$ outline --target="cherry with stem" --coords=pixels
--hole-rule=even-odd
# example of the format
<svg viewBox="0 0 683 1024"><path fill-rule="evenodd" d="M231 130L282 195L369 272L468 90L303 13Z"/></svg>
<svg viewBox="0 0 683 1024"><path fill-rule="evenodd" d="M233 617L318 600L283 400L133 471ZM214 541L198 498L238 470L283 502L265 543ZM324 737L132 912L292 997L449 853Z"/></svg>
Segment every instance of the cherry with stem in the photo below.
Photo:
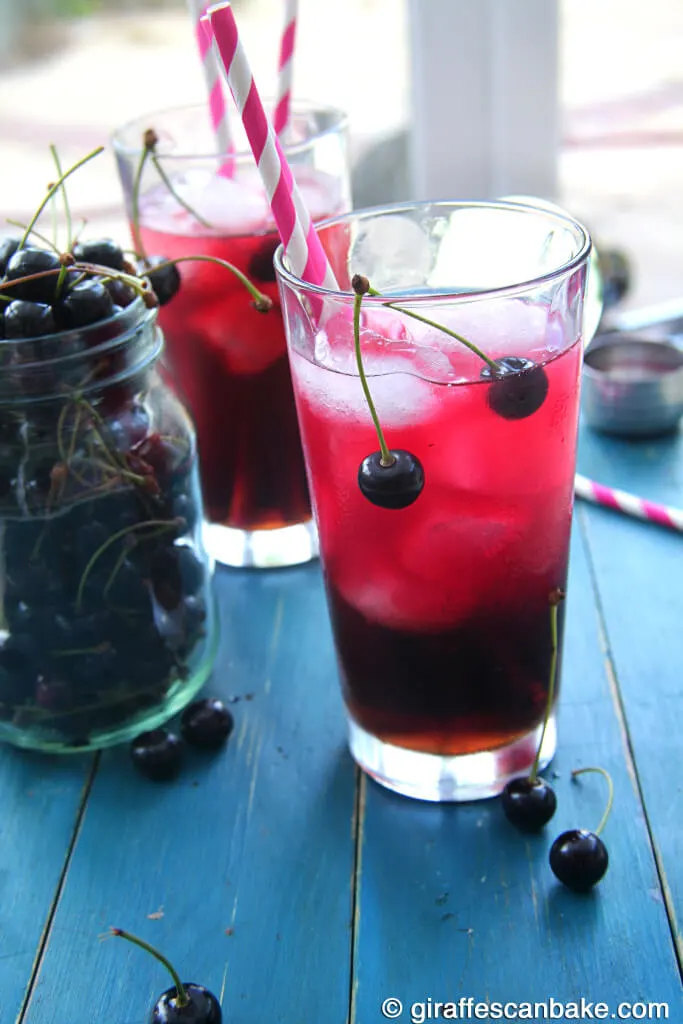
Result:
<svg viewBox="0 0 683 1024"><path fill-rule="evenodd" d="M216 996L203 986L193 983L182 982L179 975L169 960L156 948L149 943L129 932L119 928L110 928L109 935L122 938L149 954L168 970L173 980L173 986L162 993L152 1008L149 1024L222 1024L222 1013L219 1001Z"/></svg>
<svg viewBox="0 0 683 1024"><path fill-rule="evenodd" d="M504 788L501 795L501 802L504 814L509 821L523 831L537 831L544 827L553 816L557 805L556 795L551 785L538 774L542 749L555 700L558 653L558 608L565 595L561 589L556 588L549 596L551 650L547 696L543 723L534 761L528 776L511 779Z"/></svg>
<svg viewBox="0 0 683 1024"><path fill-rule="evenodd" d="M613 806L614 788L610 774L603 767L590 766L572 770L572 779L575 783L579 776L586 773L599 773L608 784L608 798L605 810L598 826L593 832L582 829L569 830L562 833L554 840L549 853L550 866L557 879L568 888L576 892L588 892L603 878L608 868L609 860L607 848L601 837Z"/></svg>
<svg viewBox="0 0 683 1024"><path fill-rule="evenodd" d="M363 460L358 472L358 485L362 493L372 504L385 509L403 509L414 503L424 489L424 470L418 458L406 450L388 448L369 387L362 360L360 337L360 315L363 296L370 292L369 280L361 275L354 275L351 285L355 294L353 320L354 348L359 377L381 449L372 453Z"/></svg>

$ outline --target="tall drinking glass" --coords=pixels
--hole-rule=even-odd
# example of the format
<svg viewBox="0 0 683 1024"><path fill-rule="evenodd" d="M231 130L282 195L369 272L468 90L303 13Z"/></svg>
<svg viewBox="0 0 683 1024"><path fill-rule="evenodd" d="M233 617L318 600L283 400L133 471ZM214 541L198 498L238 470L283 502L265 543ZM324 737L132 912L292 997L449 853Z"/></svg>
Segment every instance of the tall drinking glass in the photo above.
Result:
<svg viewBox="0 0 683 1024"><path fill-rule="evenodd" d="M217 561L234 566L275 566L304 562L317 555L317 537L312 519L273 263L278 238L265 191L237 112L231 111L230 135L236 152L215 154L215 139L206 106L192 106L153 113L128 124L115 133L113 141L129 219L135 219L134 190L144 131L152 127L157 134L156 159L171 189L150 159L143 168L138 206L139 235L146 254L172 258L190 255L213 256L231 262L275 302L269 313L257 312L245 287L223 267L209 262L185 262L180 265L182 284L178 295L160 309L159 320L166 338L165 366L195 419L206 517L206 545ZM308 209L316 221L350 209L350 193L345 115L338 110L294 103L284 149Z"/></svg>
<svg viewBox="0 0 683 1024"><path fill-rule="evenodd" d="M546 708L552 705L540 763L546 765L556 749L555 702L559 685L552 650L561 659L563 615L550 607L566 584L573 499L586 271L591 242L584 228L560 212L502 202L408 204L353 213L322 223L317 229L343 292L308 285L289 271L281 247L275 256L296 400L354 759L378 782L403 794L430 800L468 800L498 794L510 777L530 770L540 740ZM424 488L407 508L384 508L373 503L359 490L359 466L380 445L360 380L354 348L352 277L362 273L382 296L363 299L359 350L388 448L409 451L424 467ZM495 361L494 370L462 342L425 321L445 326ZM554 613L559 643L552 643Z"/></svg>

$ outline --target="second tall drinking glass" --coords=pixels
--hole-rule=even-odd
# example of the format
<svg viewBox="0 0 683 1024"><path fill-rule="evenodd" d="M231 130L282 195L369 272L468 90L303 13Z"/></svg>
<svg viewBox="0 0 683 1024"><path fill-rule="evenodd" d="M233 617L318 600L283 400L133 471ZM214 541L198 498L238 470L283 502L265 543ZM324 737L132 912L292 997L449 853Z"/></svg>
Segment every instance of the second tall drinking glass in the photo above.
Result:
<svg viewBox="0 0 683 1024"><path fill-rule="evenodd" d="M257 312L245 287L225 268L210 262L185 262L180 265L181 291L159 311L167 346L165 360L172 382L188 404L196 423L207 526L206 545L218 561L232 566L279 566L304 562L317 555L317 537L311 514L273 263L278 238L262 183L235 111L230 126L235 152L218 154L206 108L191 106L148 115L119 129L113 141L136 248L145 248L141 256L214 256L232 263L275 303L269 313ZM310 213L316 221L349 209L350 197L345 116L338 110L294 103L285 152ZM146 161L135 199L145 129L157 133L156 161Z"/></svg>

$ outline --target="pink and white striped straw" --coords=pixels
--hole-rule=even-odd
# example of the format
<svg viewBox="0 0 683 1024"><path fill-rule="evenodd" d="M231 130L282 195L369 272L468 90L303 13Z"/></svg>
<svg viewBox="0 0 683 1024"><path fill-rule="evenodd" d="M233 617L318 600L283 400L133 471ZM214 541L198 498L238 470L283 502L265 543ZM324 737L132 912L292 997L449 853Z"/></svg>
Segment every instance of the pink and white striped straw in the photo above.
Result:
<svg viewBox="0 0 683 1024"><path fill-rule="evenodd" d="M298 10L298 0L285 0L285 20L281 42L278 71L278 81L275 108L273 118L273 126L277 135L280 139L288 126L290 117L293 70L293 62Z"/></svg>
<svg viewBox="0 0 683 1024"><path fill-rule="evenodd" d="M633 517L667 527L674 530L683 532L683 510L655 503L620 490L611 488L595 482L584 476L577 474L575 478L575 493L577 497L616 510Z"/></svg>
<svg viewBox="0 0 683 1024"><path fill-rule="evenodd" d="M189 11L194 24L195 33L207 88L209 111L212 126L215 134L217 151L222 154L231 154L234 150L230 130L229 120L219 64L213 48L213 41L211 33L207 31L201 20L210 4L210 0L188 0ZM228 159L221 164L219 172L222 176L231 177L234 172L234 160Z"/></svg>
<svg viewBox="0 0 683 1024"><path fill-rule="evenodd" d="M336 279L312 224L311 218L304 204L283 151L263 108L246 55L241 43L231 4L224 3L209 7L207 14L222 63L266 191L274 217L292 272L307 282L338 291Z"/></svg>

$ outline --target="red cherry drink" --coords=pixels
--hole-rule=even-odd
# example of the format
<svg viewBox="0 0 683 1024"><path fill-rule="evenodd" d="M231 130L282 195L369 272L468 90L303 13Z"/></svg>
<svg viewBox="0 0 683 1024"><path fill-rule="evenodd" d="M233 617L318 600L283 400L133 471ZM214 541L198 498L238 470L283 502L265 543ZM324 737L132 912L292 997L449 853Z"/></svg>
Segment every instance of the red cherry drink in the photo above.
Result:
<svg viewBox="0 0 683 1024"><path fill-rule="evenodd" d="M311 511L286 349L286 343L272 258L279 242L259 180L246 183L244 174L239 182L216 178L199 188L185 188L182 196L212 225L209 230L182 208L162 185L146 192L141 201L141 236L146 252L171 258L190 255L213 256L232 263L274 302L272 310L259 313L243 284L223 267L209 261L181 263L182 286L177 296L159 312L159 319L166 338L166 364L172 381L190 409L196 425L205 510L208 521L245 531L277 529L310 520ZM322 175L304 171L297 178L306 202L317 220L339 208L333 184Z"/></svg>

